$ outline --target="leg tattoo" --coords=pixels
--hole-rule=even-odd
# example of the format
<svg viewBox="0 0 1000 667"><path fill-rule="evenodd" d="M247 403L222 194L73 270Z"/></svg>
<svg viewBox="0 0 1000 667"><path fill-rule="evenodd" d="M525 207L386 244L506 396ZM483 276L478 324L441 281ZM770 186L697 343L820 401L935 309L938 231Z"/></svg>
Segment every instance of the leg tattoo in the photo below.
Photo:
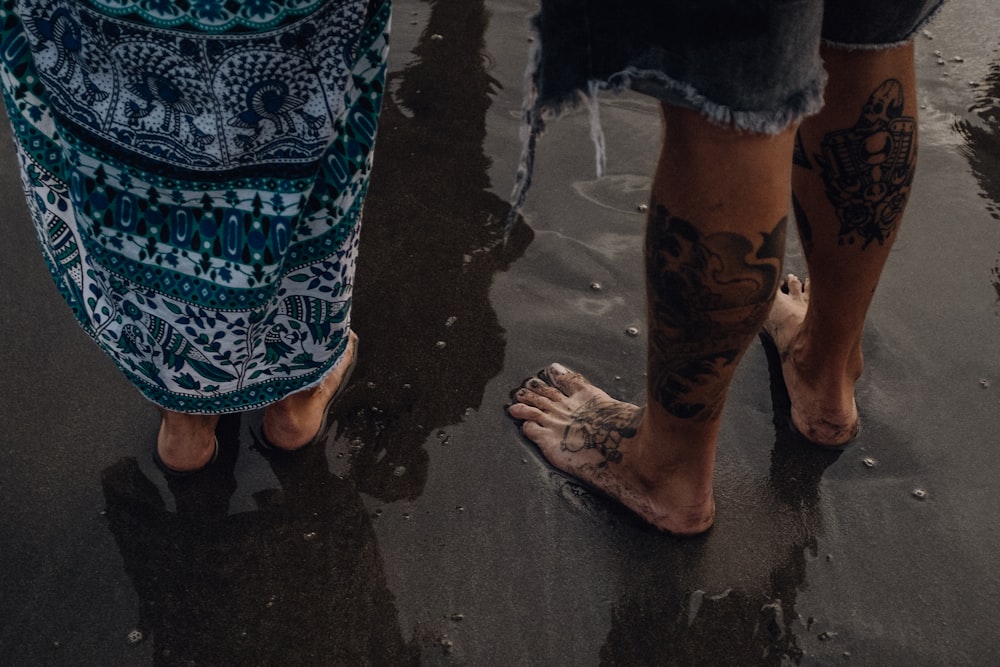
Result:
<svg viewBox="0 0 1000 667"><path fill-rule="evenodd" d="M916 151L916 118L904 115L904 98L902 85L897 79L887 79L872 93L854 127L826 134L821 143L822 154L814 156L822 171L828 198L836 209L840 223L840 244L860 242L862 251L876 240L882 246L898 226L914 175Z"/></svg>
<svg viewBox="0 0 1000 667"><path fill-rule="evenodd" d="M651 366L650 387L652 397L670 413L677 417L709 420L717 416L722 406L726 384L717 381L723 368L736 362L766 316L779 280L787 218L783 218L773 229L756 241L731 231L702 235L691 223L671 215L654 201L646 238L646 262L651 320L650 353Z"/></svg>

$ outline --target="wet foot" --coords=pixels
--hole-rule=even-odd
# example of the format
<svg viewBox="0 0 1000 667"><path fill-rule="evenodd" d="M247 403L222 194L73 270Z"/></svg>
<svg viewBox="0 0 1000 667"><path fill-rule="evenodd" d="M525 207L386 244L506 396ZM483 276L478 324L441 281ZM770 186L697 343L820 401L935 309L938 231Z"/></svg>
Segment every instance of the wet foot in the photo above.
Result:
<svg viewBox="0 0 1000 667"><path fill-rule="evenodd" d="M162 464L168 471L180 473L198 470L208 465L216 454L217 445L215 431L219 419L219 415L207 415L187 414L161 410L162 418L157 440L157 454Z"/></svg>
<svg viewBox="0 0 1000 667"><path fill-rule="evenodd" d="M514 395L515 403L507 409L513 418L523 421L522 430L552 465L626 506L651 525L676 535L696 535L710 529L714 518L714 502L711 485L711 464L706 472L703 463L688 463L682 460L670 461L672 447L649 439L652 430L646 422L645 411L638 406L613 399L581 376L553 363L537 378L530 378Z"/></svg>
<svg viewBox="0 0 1000 667"><path fill-rule="evenodd" d="M356 359L358 338L351 330L346 351L337 366L331 371L320 385L291 395L280 401L267 407L264 412L262 431L268 442L277 448L289 451L297 450L309 444L315 439L325 422L325 418L332 400L338 393Z"/></svg>
<svg viewBox="0 0 1000 667"><path fill-rule="evenodd" d="M803 361L809 358L803 328L809 301L808 281L804 284L798 277L790 274L786 279L787 292L779 291L764 328L773 340L781 359L782 373L791 403L791 418L796 429L806 438L817 445L842 446L855 437L859 429L859 420L854 395L854 384L861 372L845 370L843 365L827 370ZM857 359L847 366L860 369L861 359L858 350Z"/></svg>

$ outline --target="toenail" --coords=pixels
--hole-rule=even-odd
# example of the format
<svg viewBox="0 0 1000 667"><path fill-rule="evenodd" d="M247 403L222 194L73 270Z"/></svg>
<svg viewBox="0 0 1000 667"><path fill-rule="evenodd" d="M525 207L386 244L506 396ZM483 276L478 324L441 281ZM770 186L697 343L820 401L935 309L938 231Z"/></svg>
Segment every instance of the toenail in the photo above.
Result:
<svg viewBox="0 0 1000 667"><path fill-rule="evenodd" d="M565 374L569 372L567 368L558 363L554 363L549 367L549 371L558 375Z"/></svg>
<svg viewBox="0 0 1000 667"><path fill-rule="evenodd" d="M526 385L527 388L535 389L547 386L545 382L537 378L531 378ZM521 391L525 391L523 388Z"/></svg>

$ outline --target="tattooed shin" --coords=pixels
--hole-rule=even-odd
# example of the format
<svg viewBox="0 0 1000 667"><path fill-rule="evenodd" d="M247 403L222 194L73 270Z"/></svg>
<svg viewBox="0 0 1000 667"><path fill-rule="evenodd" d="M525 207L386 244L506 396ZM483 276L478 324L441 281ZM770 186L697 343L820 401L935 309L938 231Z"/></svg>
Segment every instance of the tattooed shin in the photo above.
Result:
<svg viewBox="0 0 1000 667"><path fill-rule="evenodd" d="M646 238L646 262L651 326L649 387L652 398L674 416L708 421L720 413L727 385L721 374L738 360L766 317L779 281L787 220L783 217L771 231L754 238L731 232L702 235L693 224L673 216L654 200Z"/></svg>
<svg viewBox="0 0 1000 667"><path fill-rule="evenodd" d="M828 133L821 142L821 154L813 156L821 170L828 198L836 209L840 224L840 244L852 244L859 241L863 250L876 240L882 246L898 226L907 200L914 174L916 153L916 121L914 117L904 115L904 96L902 84L897 80L888 78L871 94L853 128Z"/></svg>
<svg viewBox="0 0 1000 667"><path fill-rule="evenodd" d="M589 449L597 451L604 458L597 467L606 467L608 463L620 463L623 457L620 447L623 440L635 437L642 415L642 409L626 403L602 404L596 398L583 405L574 415L571 423L565 428L561 444L562 450L576 452Z"/></svg>

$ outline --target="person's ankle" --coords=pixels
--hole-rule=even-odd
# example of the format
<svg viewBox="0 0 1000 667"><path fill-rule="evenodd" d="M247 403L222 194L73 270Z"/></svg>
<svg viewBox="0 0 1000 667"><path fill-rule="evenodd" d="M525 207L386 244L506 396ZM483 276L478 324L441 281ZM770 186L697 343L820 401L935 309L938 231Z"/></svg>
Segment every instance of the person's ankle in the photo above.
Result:
<svg viewBox="0 0 1000 667"><path fill-rule="evenodd" d="M862 373L864 364L859 345L837 349L833 347L810 343L811 337L804 331L800 331L790 346L782 362L791 368L799 381L815 388L838 388L848 384L852 389Z"/></svg>
<svg viewBox="0 0 1000 667"><path fill-rule="evenodd" d="M716 424L686 424L669 426L660 419L658 425L644 415L634 442L630 464L636 479L651 495L669 498L674 502L681 497L686 504L699 505L711 500L713 485L714 459L705 453L714 451L714 440L718 430Z"/></svg>
<svg viewBox="0 0 1000 667"><path fill-rule="evenodd" d="M265 438L272 444L280 449L293 450L298 449L310 443L315 437L322 423L322 414L317 412L325 401L315 387L290 395L266 408L262 427Z"/></svg>
<svg viewBox="0 0 1000 667"><path fill-rule="evenodd" d="M219 419L217 415L195 415L161 410L161 424L157 436L157 451L161 461L169 468L180 471L199 468L208 462L215 453L216 443L215 430Z"/></svg>

